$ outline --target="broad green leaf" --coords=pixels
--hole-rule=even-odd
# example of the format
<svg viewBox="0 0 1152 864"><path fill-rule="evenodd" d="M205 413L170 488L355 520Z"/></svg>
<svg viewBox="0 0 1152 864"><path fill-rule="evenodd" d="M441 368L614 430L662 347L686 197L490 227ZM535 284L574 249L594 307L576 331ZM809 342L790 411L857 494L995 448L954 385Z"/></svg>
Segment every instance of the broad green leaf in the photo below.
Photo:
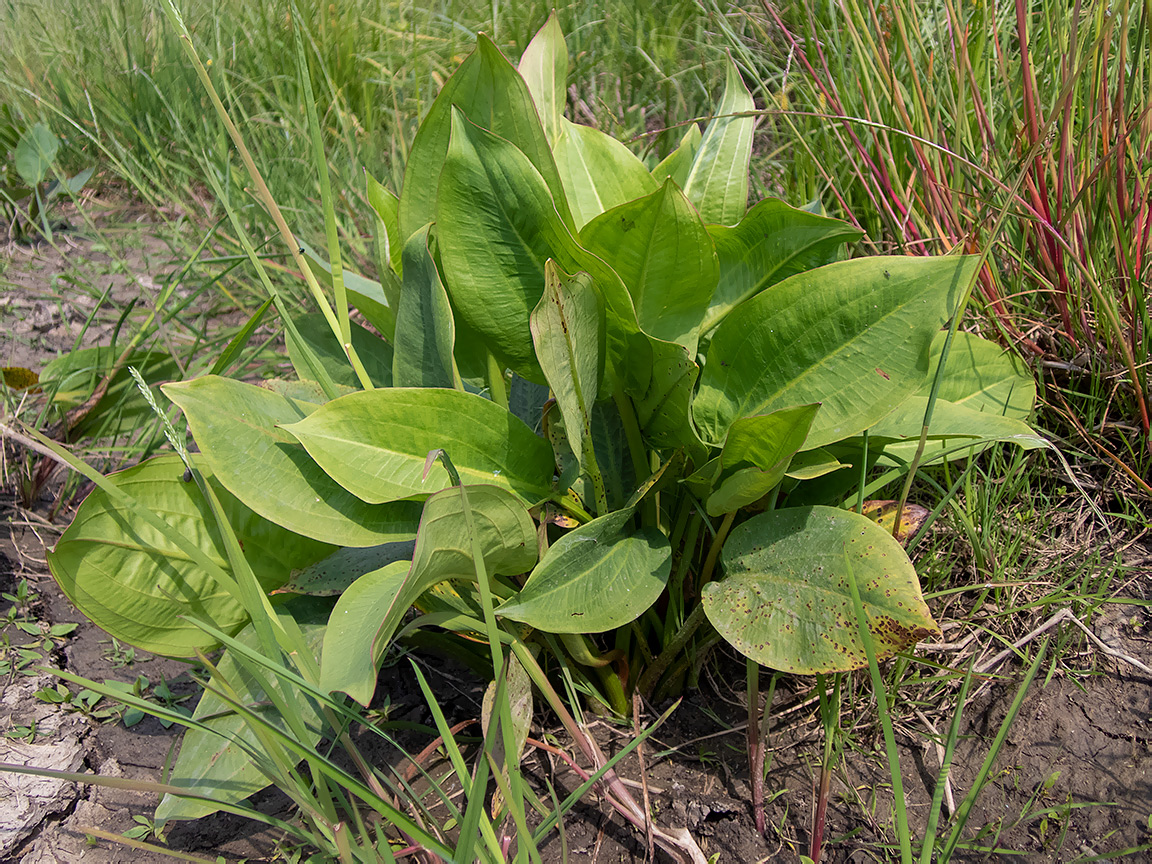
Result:
<svg viewBox="0 0 1152 864"><path fill-rule="evenodd" d="M498 360L521 376L541 384L544 380L534 353L528 318L542 296L545 283L544 264L550 257L567 273L587 272L604 298L608 320L609 378L623 359L623 339L637 328L630 297L615 270L581 247L556 213L546 185L526 156L511 144L470 123L459 111L453 115L452 137L442 175L437 222L440 256L448 292L461 321L480 334Z"/></svg>
<svg viewBox="0 0 1152 864"><path fill-rule="evenodd" d="M365 548L347 547L338 549L331 555L315 563L292 572L288 581L280 588L278 592L305 594L315 596L328 596L339 595L365 574L379 569L396 561L410 562L414 552L414 541L399 541Z"/></svg>
<svg viewBox="0 0 1152 864"><path fill-rule="evenodd" d="M568 202L571 206L576 228L582 230L593 218L618 205L655 192L658 188L647 168L625 145L598 129L573 123L561 117L561 134L553 145L554 156Z"/></svg>
<svg viewBox="0 0 1152 864"><path fill-rule="evenodd" d="M605 365L605 315L602 303L587 273L565 274L550 259L545 266L546 287L543 296L531 314L530 325L538 359L561 412L568 441L583 468L591 473L595 482L603 482L597 465L592 434L592 409L603 378Z"/></svg>
<svg viewBox="0 0 1152 864"><path fill-rule="evenodd" d="M249 617L237 599L193 561L168 537L134 518L131 512L98 489L89 495L47 559L51 570L66 597L95 624L122 642L162 655L187 657L213 648L216 641L182 616L191 615L212 622L218 629L231 633L239 629ZM161 456L110 476L119 488L162 517L174 532L191 541L225 572L229 570L227 556L210 507L195 482L184 482L184 465L177 456ZM333 547L292 533L254 514L223 489L216 489L230 524L244 547L246 558L261 585L268 591L286 582L291 570L314 562L332 553ZM206 466L201 466L210 482L217 486Z"/></svg>
<svg viewBox="0 0 1152 864"><path fill-rule="evenodd" d="M702 139L702 134L699 125L693 122L689 126L676 149L661 161L651 172L654 180L659 184L663 184L667 179L671 179L682 190L685 186Z"/></svg>
<svg viewBox="0 0 1152 864"><path fill-rule="evenodd" d="M755 118L751 116L731 116L754 110L754 103L735 64L729 55L724 93L713 118L705 130L682 188L690 201L697 207L704 222L711 224L734 225L744 217L747 206L750 162Z"/></svg>
<svg viewBox="0 0 1152 864"><path fill-rule="evenodd" d="M114 436L152 422L156 416L130 373L129 367L137 368L156 396L155 386L162 382L182 377L181 369L171 355L161 351L138 351L133 353L112 378L106 391L92 408L70 430L74 437L102 438ZM53 405L65 411L83 405L93 395L106 374L111 371L122 352L118 347L101 346L75 350L50 361L40 373L41 388L53 394Z"/></svg>
<svg viewBox="0 0 1152 864"><path fill-rule="evenodd" d="M392 373L393 384L397 387L436 387L451 388L460 386L453 357L455 330L451 306L428 246L430 226L425 225L413 234L404 247L403 256L404 285L398 309Z"/></svg>
<svg viewBox="0 0 1152 864"><path fill-rule="evenodd" d="M863 233L844 222L816 215L790 206L778 199L770 198L757 203L734 227L717 225L709 226L719 263L719 279L701 328L702 334L711 331L729 312L764 289L791 276L838 260L843 244L857 241Z"/></svg>
<svg viewBox="0 0 1152 864"><path fill-rule="evenodd" d="M272 378L263 380L259 383L260 388L295 401L311 403L317 406L325 403L330 400L320 384L314 381ZM336 385L337 396L359 391L359 387L348 387L340 385Z"/></svg>
<svg viewBox="0 0 1152 864"><path fill-rule="evenodd" d="M360 383L340 343L322 313L316 312L293 318L303 341L312 352L335 384L345 387L360 389ZM352 342L373 384L379 387L392 387L393 348L381 338L355 322L350 322ZM301 378L308 379L307 366L293 349L292 341L288 342L289 357Z"/></svg>
<svg viewBox="0 0 1152 864"><path fill-rule="evenodd" d="M822 403L805 445L811 449L856 435L881 419L920 387L927 375L931 342L975 273L975 257L876 257L836 263L790 277L744 303L727 316L713 334L693 413L704 440L720 442L734 420L799 404Z"/></svg>
<svg viewBox="0 0 1152 864"><path fill-rule="evenodd" d="M495 610L502 617L521 622L549 633L584 633L605 631L624 625L638 617L658 598L667 582L671 568L671 546L663 533L654 528L631 529L628 525L635 509L630 507L598 518L568 533L553 543L519 594Z"/></svg>
<svg viewBox="0 0 1152 864"><path fill-rule="evenodd" d="M401 257L405 239L401 236L398 217L399 201L397 196L377 181L369 172L365 171L367 198L377 220L376 229L377 242L380 248L380 262L399 276L403 274L403 268ZM388 297L388 305L394 309L398 307L398 297Z"/></svg>
<svg viewBox="0 0 1152 864"><path fill-rule="evenodd" d="M374 691L377 670L401 620L410 606L433 585L448 579L476 579L459 488L449 487L430 497L425 504L412 563L397 562L359 578L341 597L332 613L325 642L321 676L323 690L342 691L367 706ZM538 551L535 526L525 507L506 490L485 484L466 487L479 544L490 575L515 575L531 569L536 562Z"/></svg>
<svg viewBox="0 0 1152 864"><path fill-rule="evenodd" d="M1026 449L1049 446L1046 440L1034 433L1023 421L1031 412L1035 398L1035 381L1025 371L1022 363L995 344L969 333L957 332L952 343L934 408L929 440L926 444L922 464L948 459L967 458L997 443L993 439L1006 439ZM898 440L886 445L880 463L897 466L911 462L917 448L924 415L946 335L940 332L933 342L928 376L918 393L880 421L873 434ZM955 436L974 438L974 448L956 448L961 442Z"/></svg>
<svg viewBox="0 0 1152 864"><path fill-rule="evenodd" d="M803 446L820 405L807 405L777 410L770 414L738 419L730 427L721 455L721 483L705 502L709 515L716 516L735 511L757 501L773 489L784 477L792 456Z"/></svg>
<svg viewBox="0 0 1152 864"><path fill-rule="evenodd" d="M448 150L453 111L458 109L474 122L518 148L541 175L554 207L563 223L574 230L574 225L550 148L530 93L525 82L489 38L481 33L476 48L444 85L417 132L407 159L398 213L401 238L407 238L421 226L437 219L437 199L441 173Z"/></svg>
<svg viewBox="0 0 1152 864"><path fill-rule="evenodd" d="M823 673L861 668L868 663L859 635L848 578L853 574L863 602L867 622L881 659L915 644L940 632L922 598L915 571L901 546L886 531L864 516L826 506L781 509L756 516L733 529L720 555L724 578L704 586L703 605L709 621L730 644L750 659L768 667L795 674Z"/></svg>
<svg viewBox="0 0 1152 864"><path fill-rule="evenodd" d="M1020 359L994 343L963 331L954 334L937 397L974 410L1024 420L1031 414L1035 400L1035 381ZM947 333L940 332L932 343L929 375L916 395L926 397L930 395L935 374Z"/></svg>
<svg viewBox="0 0 1152 864"><path fill-rule="evenodd" d="M229 379L208 376L191 381L164 386L164 393L182 409L201 452L221 484L260 515L297 533L337 545L365 547L413 538L420 515L419 503L401 502L382 506L367 504L338 485L308 455L295 438L279 427L310 416L320 406Z"/></svg>
<svg viewBox="0 0 1152 864"><path fill-rule="evenodd" d="M394 388L355 393L329 402L297 422L283 425L284 430L298 440L331 478L364 501L377 504L417 496L424 497L449 485L444 467L436 463L424 478L426 456L432 450L445 449L467 483L491 483L514 491L530 503L549 497L553 465L551 447L508 411L480 396L460 391L429 388Z"/></svg>
<svg viewBox="0 0 1152 864"><path fill-rule="evenodd" d="M648 197L628 201L598 216L581 231L581 240L587 249L612 264L630 293L639 325L643 331L663 341L680 343L695 353L701 320L709 304L718 276L717 257L707 230L692 205L670 180Z"/></svg>
<svg viewBox="0 0 1152 864"><path fill-rule="evenodd" d="M699 367L684 346L647 337L643 334L635 334L628 345L631 349L625 391L634 401L638 421L645 438L656 449L681 448L699 465L705 448L696 433L692 420L692 404L694 387L699 373Z"/></svg>
<svg viewBox="0 0 1152 864"><path fill-rule="evenodd" d="M373 643L381 622L387 618L392 608L398 606L410 568L410 562L397 561L361 576L341 594L331 614L325 636L321 664L321 689L326 692L344 692L363 705L369 704L375 691L376 681L383 655L376 657L373 653ZM400 614L409 607L404 606Z"/></svg>
<svg viewBox="0 0 1152 864"><path fill-rule="evenodd" d="M545 134L550 145L554 146L561 133L561 125L566 104L566 85L569 62L567 46L554 9L544 25L535 35L523 53L518 68L519 73L524 80L536 106Z"/></svg>
<svg viewBox="0 0 1152 864"><path fill-rule="evenodd" d="M348 300L385 339L392 339L395 327L395 307L389 299L388 294L380 283L358 274L342 269L342 274ZM322 285L332 286L331 266L315 250L301 242L301 249L313 274ZM386 280L395 278L393 274L386 271L383 275ZM398 290L394 290L392 294L398 294Z"/></svg>
<svg viewBox="0 0 1152 864"><path fill-rule="evenodd" d="M850 463L846 464L841 462L827 450L822 448L795 453L787 468L785 476L798 480L812 480L846 467L850 467Z"/></svg>
<svg viewBox="0 0 1152 864"><path fill-rule="evenodd" d="M979 410L938 398L935 403L929 434L931 438L926 444L921 464L927 464L943 458L960 459L979 453L998 441L1016 444L1026 450L1050 447L1049 442L1017 418ZM902 465L911 461L918 446L928 401L927 397L911 396L869 430L878 439L894 439L894 443L885 443L881 464ZM970 439L973 448L958 447Z"/></svg>
<svg viewBox="0 0 1152 864"><path fill-rule="evenodd" d="M28 186L35 186L46 179L58 152L59 141L44 123L36 123L22 135L15 149L14 162L17 173Z"/></svg>
<svg viewBox="0 0 1152 864"><path fill-rule="evenodd" d="M209 796L221 804L236 804L269 785L269 780L240 746L245 743L258 751L261 747L260 740L245 719L213 692L205 691L192 716L209 729L189 728L183 735L178 756L167 783ZM213 683L219 686L221 678L234 687L241 702L283 731L290 733L287 725L262 688L226 650L217 663L218 676L213 676ZM331 602L308 598L294 598L276 608L279 615L291 615L318 657ZM155 814L157 824L178 820L198 819L219 810L209 801L181 798L167 794L162 797ZM308 746L315 746L322 736L323 724L315 704L301 694L292 694L300 706L301 718L309 734ZM259 650L259 640L253 626L249 625L237 635L237 641L254 650Z"/></svg>

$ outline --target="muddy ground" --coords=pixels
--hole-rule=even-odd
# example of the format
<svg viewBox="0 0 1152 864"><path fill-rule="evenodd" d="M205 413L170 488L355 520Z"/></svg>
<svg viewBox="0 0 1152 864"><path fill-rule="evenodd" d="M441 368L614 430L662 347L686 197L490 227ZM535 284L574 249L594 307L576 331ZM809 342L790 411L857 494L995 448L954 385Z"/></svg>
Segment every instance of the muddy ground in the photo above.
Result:
<svg viewBox="0 0 1152 864"><path fill-rule="evenodd" d="M1037 677L971 814L965 836L977 849L958 852L957 860L1015 860L1064 862L1120 853L1152 842L1152 680L1129 662L1104 655L1065 625L1049 631L1072 639L1060 663ZM688 828L706 854L721 862L793 861L807 847L822 739L811 679L786 679L776 697L770 751L766 838L755 832L744 748L743 665L733 657L718 657L701 684L646 746L646 777L657 824ZM33 367L72 347L85 316L83 297L70 295L76 273L121 295L153 290L172 264L164 244L151 239L125 248L121 265L79 231L57 236L59 249L8 246L0 276L0 365ZM61 596L47 572L43 553L67 523L67 510L50 520L57 483L27 510L16 495L18 454L9 446L0 505L0 591L11 595L24 580L38 597L20 616L50 626L74 621L78 626L43 652L45 664L97 679L166 681L188 708L196 698L185 664L137 653L131 664ZM13 672L0 679L0 761L106 776L157 781L179 738L150 717L129 728L113 717L102 721L36 697L54 678ZM92 829L119 834L144 825L157 801L151 794L0 773L0 862L147 862L172 859L92 837ZM824 861L885 861L899 857L891 845L891 785L873 705L861 704L856 717L844 717L847 747L832 784ZM950 719L950 704L902 705L896 730L913 833L920 837L939 768L939 755L927 725L943 733ZM641 862L648 855L644 837L589 799L566 818L563 845L556 834L543 851L547 861ZM949 788L955 803L964 800L1015 693L1022 669L1010 658L967 708ZM170 827L169 847L211 859L285 860L278 836L233 816L217 816ZM1152 666L1152 618L1144 605L1107 604L1091 622L1095 634L1112 649ZM1122 598L1146 602L1152 589L1152 547L1134 531L1113 541L1126 544ZM436 692L449 692L455 721L478 716L480 683L432 659L427 664ZM386 672L395 715L425 723L431 719L405 663ZM530 747L524 770L541 784L552 782L561 796L579 782L559 759ZM1001 647L982 632L961 653L941 649L925 655L939 664L960 665L976 650L986 659ZM594 731L608 752L627 743L628 731L600 721ZM15 646L43 639L8 625L2 650L16 658ZM85 345L107 338L114 321L102 321L85 335ZM258 798L269 811L286 811L283 797L267 792ZM559 733L552 719L538 716L533 737ZM640 767L633 756L619 773L639 786ZM1120 856L1116 860L1149 861L1147 849ZM0 600L0 625L13 603ZM667 706L650 706L646 721ZM962 641L946 629L953 646Z"/></svg>

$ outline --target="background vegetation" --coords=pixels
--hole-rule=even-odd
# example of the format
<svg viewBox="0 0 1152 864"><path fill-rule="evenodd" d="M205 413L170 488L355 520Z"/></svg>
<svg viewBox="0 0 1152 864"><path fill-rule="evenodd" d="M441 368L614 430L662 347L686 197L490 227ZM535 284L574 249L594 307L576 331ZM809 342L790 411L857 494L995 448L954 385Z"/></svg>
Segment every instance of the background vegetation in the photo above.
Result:
<svg viewBox="0 0 1152 864"><path fill-rule="evenodd" d="M675 125L707 114L722 85L725 52L731 52L764 114L758 122L754 198L774 193L797 205L815 202L866 230L866 247L917 254L991 247L989 266L966 326L1021 353L1043 384L1039 425L1061 442L1078 477L1122 534L1142 531L1149 514L1148 295L1152 270L1152 2L932 2L744 3L602 0L558 7L573 63L568 116L631 140L638 152L663 157L681 137ZM208 369L240 325L209 318L165 343L162 325L179 317L171 290L187 275L211 308L253 310L258 304L220 205L235 206L253 237L273 235L224 132L157 0L5 2L0 6L0 101L21 129L43 121L61 140L56 173L63 178L97 167L88 187L102 200L121 195L152 205L171 252L160 296L149 311L107 297L102 316L124 319L131 350L174 353L185 375ZM332 176L339 233L352 269L372 275L375 268L363 174L365 168L394 190L415 128L443 82L484 30L514 61L543 22L550 4L299 0L310 29L306 46ZM1075 556L1032 542L1063 525L1081 498L1054 461L1009 452L976 460L959 476L930 472L923 481L946 521L920 550L924 585L964 627L994 627L1009 642L1064 607L1086 621L1110 598L1120 567L1111 546ZM287 3L247 0L179 3L215 84L242 127L255 161L301 237L323 247L324 218L302 96L294 70ZM956 690L910 679L902 666L888 673L894 712L917 702L949 717ZM159 446L162 437L154 427L133 431L125 448L100 450L114 461ZM278 359L272 344L232 361L255 375ZM1079 669L1074 642L1067 639L1044 662ZM954 589L976 581L1006 584L972 597ZM103 234L114 257L126 255L121 239ZM303 298L296 281L282 268L272 273ZM76 277L81 292L102 293L88 277ZM979 617L986 602L1000 609L993 623Z"/></svg>

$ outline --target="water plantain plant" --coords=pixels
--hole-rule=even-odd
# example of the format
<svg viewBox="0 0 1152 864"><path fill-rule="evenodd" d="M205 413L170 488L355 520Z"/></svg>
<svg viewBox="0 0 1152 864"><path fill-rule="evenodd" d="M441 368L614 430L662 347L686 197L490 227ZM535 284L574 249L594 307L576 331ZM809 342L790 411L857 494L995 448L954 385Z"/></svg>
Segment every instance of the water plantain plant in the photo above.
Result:
<svg viewBox="0 0 1152 864"><path fill-rule="evenodd" d="M910 561L891 529L852 508L882 466L889 482L915 464L966 456L999 440L1036 448L1046 444L1025 423L1035 397L1032 381L1008 354L955 326L982 263L976 256L846 258L859 233L843 222L768 199L747 207L755 105L732 61L722 99L705 129L690 123L676 149L660 161L564 116L568 59L563 36L552 18L514 67L486 37L447 81L412 142L399 197L367 178L378 242L379 282L344 272L333 243L326 256L304 250L334 304L284 322L298 381L242 382L212 375L163 387L185 418L199 453L157 458L109 478L85 502L49 558L62 589L92 620L125 644L184 657L228 645L213 677L251 681L245 692L219 685L202 701L169 783L235 802L267 783L271 772L241 728L244 714L288 710L245 646L277 645L298 664L299 696L313 706L257 728L280 759L295 759L281 740L289 724L297 742L339 735L334 705L366 706L381 687L380 668L396 639L458 632L462 653L488 648L498 679L505 652L526 669L559 670L589 703L624 713L633 692L664 695L682 691L704 651L722 638L756 664L803 675L866 667L858 614L883 658L938 632ZM206 811L202 801L168 796L158 818L190 818ZM348 321L349 302L377 332Z"/></svg>

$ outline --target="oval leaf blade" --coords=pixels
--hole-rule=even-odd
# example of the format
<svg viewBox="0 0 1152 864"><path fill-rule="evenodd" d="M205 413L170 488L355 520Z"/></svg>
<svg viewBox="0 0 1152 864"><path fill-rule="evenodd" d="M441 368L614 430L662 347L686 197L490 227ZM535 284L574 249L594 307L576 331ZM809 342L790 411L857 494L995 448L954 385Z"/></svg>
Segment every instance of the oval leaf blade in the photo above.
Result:
<svg viewBox="0 0 1152 864"><path fill-rule="evenodd" d="M561 220L570 227L574 226L551 151L527 85L491 40L481 33L476 49L446 82L419 128L406 163L398 214L401 237L406 239L421 226L436 219L437 201L441 170L448 150L453 109L458 109L522 151L542 177Z"/></svg>
<svg viewBox="0 0 1152 864"><path fill-rule="evenodd" d="M545 283L544 264L550 258L567 273L587 272L604 299L608 322L609 369L623 357L623 339L638 329L630 296L614 269L579 245L557 213L541 176L520 149L475 125L458 111L453 114L451 142L442 175L437 221L439 247L447 289L461 322L480 334L500 361L530 381L545 382L533 349L529 317L542 296Z"/></svg>
<svg viewBox="0 0 1152 864"><path fill-rule="evenodd" d="M369 546L414 538L421 505L410 501L380 506L367 504L334 482L308 455L296 439L278 427L303 419L320 406L229 379L207 376L191 381L163 386L163 392L182 409L203 456L221 484L249 507L271 521L303 535L342 546Z"/></svg>
<svg viewBox="0 0 1152 864"><path fill-rule="evenodd" d="M447 471L437 462L424 477L425 460L430 450L443 449L450 453L464 482L494 484L511 490L531 503L549 497L554 464L551 446L505 409L480 396L462 391L428 388L393 388L354 393L329 402L299 421L283 426L332 479L362 500L376 504L418 496L423 498L449 485Z"/></svg>
<svg viewBox="0 0 1152 864"><path fill-rule="evenodd" d="M581 242L592 252L612 264L630 293L641 330L659 339L684 345L691 354L695 353L701 319L710 302L719 272L716 255L709 233L688 200L672 182L668 181L651 195L621 204L595 218L581 232Z"/></svg>
<svg viewBox="0 0 1152 864"><path fill-rule="evenodd" d="M692 413L705 440L721 442L733 420L800 404L822 403L805 445L811 449L850 437L877 422L921 386L927 374L931 341L975 273L975 257L876 257L836 263L798 274L765 290L732 311L714 333Z"/></svg>
<svg viewBox="0 0 1152 864"><path fill-rule="evenodd" d="M631 200L651 194L658 188L650 173L638 157L620 142L598 129L573 123L561 117L561 134L554 144L554 156L577 229L581 229L594 218L612 208Z"/></svg>
<svg viewBox="0 0 1152 864"><path fill-rule="evenodd" d="M459 488L449 487L427 499L412 561L392 563L357 580L341 597L333 611L325 642L321 673L322 688L329 691L342 690L365 706L371 701L379 665L406 610L432 586L449 579L475 579L475 570ZM506 490L488 485L467 486L467 494L479 545L489 574L512 575L528 571L536 562L538 551L535 527L524 506Z"/></svg>
<svg viewBox="0 0 1152 864"><path fill-rule="evenodd" d="M747 206L751 152L755 118L751 116L732 116L755 110L754 101L730 55L727 61L727 75L724 93L712 119L704 132L683 188L689 200L696 206L704 222L712 224L734 225L744 216Z"/></svg>
<svg viewBox="0 0 1152 864"><path fill-rule="evenodd" d="M901 546L885 531L869 519L849 511L821 506L776 510L749 519L732 531L720 557L725 577L704 587L703 602L708 619L725 639L747 657L770 668L797 674L827 673L865 667L868 661L859 634L848 578L851 571L860 590L869 629L883 658L940 632L922 598L915 570Z"/></svg>
<svg viewBox="0 0 1152 864"><path fill-rule="evenodd" d="M836 261L843 245L858 240L863 233L846 222L817 215L805 210L794 208L779 199L769 198L754 205L738 224L732 227L713 225L708 228L714 242L719 264L719 279L701 328L702 334L711 331L730 311L768 287L790 276Z"/></svg>
<svg viewBox="0 0 1152 864"><path fill-rule="evenodd" d="M596 519L570 532L553 544L520 592L496 610L499 615L551 633L582 633L606 631L634 620L656 601L667 582L671 569L671 547L667 538L655 527L631 531L626 526L633 514L633 508L627 508Z"/></svg>
<svg viewBox="0 0 1152 864"><path fill-rule="evenodd" d="M241 604L175 544L98 489L89 495L48 557L50 569L65 595L94 623L123 642L164 656L188 656L214 648L215 640L182 616L191 615L211 622L223 632L235 632L248 618ZM177 456L161 456L110 476L119 488L162 517L172 530L199 546L221 569L230 570L224 546L209 505L195 482L183 482L184 466ZM292 569L310 564L334 552L332 546L292 533L254 514L222 489L216 489L231 525L244 546L246 558L265 591L284 584Z"/></svg>

